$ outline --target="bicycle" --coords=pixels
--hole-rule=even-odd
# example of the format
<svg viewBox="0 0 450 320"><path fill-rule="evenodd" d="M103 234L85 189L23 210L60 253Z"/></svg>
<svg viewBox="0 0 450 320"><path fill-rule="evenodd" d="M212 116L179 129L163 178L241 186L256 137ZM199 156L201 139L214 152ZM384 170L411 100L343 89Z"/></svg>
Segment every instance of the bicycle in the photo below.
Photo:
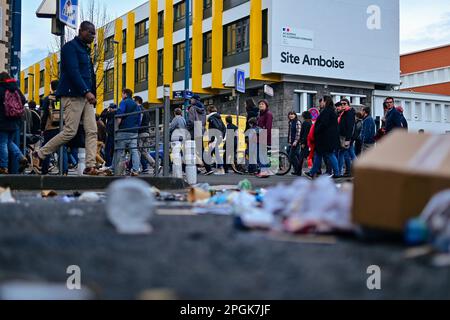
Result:
<svg viewBox="0 0 450 320"><path fill-rule="evenodd" d="M280 151L269 150L268 153L269 162L271 165L271 169L275 169L275 174L279 176L283 176L287 174L291 171L292 165L286 152ZM249 156L246 151L243 156L239 158L231 165L232 169L236 174L245 175L249 174Z"/></svg>

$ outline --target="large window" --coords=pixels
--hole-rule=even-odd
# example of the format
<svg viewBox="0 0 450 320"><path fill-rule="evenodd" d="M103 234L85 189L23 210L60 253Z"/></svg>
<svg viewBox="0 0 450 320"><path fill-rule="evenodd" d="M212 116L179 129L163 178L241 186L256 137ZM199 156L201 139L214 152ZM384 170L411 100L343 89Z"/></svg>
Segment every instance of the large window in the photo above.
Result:
<svg viewBox="0 0 450 320"><path fill-rule="evenodd" d="M245 18L238 21L228 25L224 27L224 55L228 56L244 52L249 51L250 47L250 41L249 26L250 22L249 18Z"/></svg>
<svg viewBox="0 0 450 320"><path fill-rule="evenodd" d="M174 70L175 72L179 71L184 70L185 62L185 42L181 42L183 43L179 43L174 46Z"/></svg>
<svg viewBox="0 0 450 320"><path fill-rule="evenodd" d="M141 39L147 36L148 36L149 24L149 20L147 19L145 20L140 22L136 24L136 39Z"/></svg>
<svg viewBox="0 0 450 320"><path fill-rule="evenodd" d="M143 57L136 59L135 63L136 73L135 82L138 83L146 82L148 78L148 56L143 56Z"/></svg>
<svg viewBox="0 0 450 320"><path fill-rule="evenodd" d="M203 2L204 9L207 9L212 7L212 0L203 0L204 4Z"/></svg>
<svg viewBox="0 0 450 320"><path fill-rule="evenodd" d="M114 37L112 36L110 37L109 37L104 40L104 44L105 58L107 59L113 56L114 56Z"/></svg>
<svg viewBox="0 0 450 320"><path fill-rule="evenodd" d="M126 64L125 62L122 66L122 88L126 88Z"/></svg>
<svg viewBox="0 0 450 320"><path fill-rule="evenodd" d="M39 84L39 88L43 88L45 84L45 77L44 70L41 70L40 73Z"/></svg>
<svg viewBox="0 0 450 320"><path fill-rule="evenodd" d="M208 32L208 33L203 34L203 63L208 63L212 61L212 32Z"/></svg>
<svg viewBox="0 0 450 320"><path fill-rule="evenodd" d="M106 71L105 76L105 93L112 93L114 90L114 69L110 69Z"/></svg>
<svg viewBox="0 0 450 320"><path fill-rule="evenodd" d="M28 93L28 78L29 77L25 78L24 83L24 92L25 90L24 94Z"/></svg>
<svg viewBox="0 0 450 320"><path fill-rule="evenodd" d="M163 85L163 79L164 61L164 49L162 49L158 51L157 66L157 85L159 86Z"/></svg>
<svg viewBox="0 0 450 320"><path fill-rule="evenodd" d="M186 15L186 5L185 1L181 1L183 2L177 3L174 7L174 22L176 22L180 21L184 19Z"/></svg>
<svg viewBox="0 0 450 320"><path fill-rule="evenodd" d="M123 30L122 38L123 42L122 40L123 47L122 50L124 54L126 52L127 40L127 30L125 30L127 29Z"/></svg>

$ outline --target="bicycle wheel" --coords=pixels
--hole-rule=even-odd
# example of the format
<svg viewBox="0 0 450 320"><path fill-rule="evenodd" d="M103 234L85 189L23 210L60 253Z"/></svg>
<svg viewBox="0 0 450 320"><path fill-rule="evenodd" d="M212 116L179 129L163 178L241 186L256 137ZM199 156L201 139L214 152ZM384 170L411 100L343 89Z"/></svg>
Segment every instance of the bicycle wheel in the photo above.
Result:
<svg viewBox="0 0 450 320"><path fill-rule="evenodd" d="M292 165L287 154L283 152L279 152L277 157L276 158L278 161L278 170L276 174L276 175L281 176L283 176L289 173L291 170Z"/></svg>

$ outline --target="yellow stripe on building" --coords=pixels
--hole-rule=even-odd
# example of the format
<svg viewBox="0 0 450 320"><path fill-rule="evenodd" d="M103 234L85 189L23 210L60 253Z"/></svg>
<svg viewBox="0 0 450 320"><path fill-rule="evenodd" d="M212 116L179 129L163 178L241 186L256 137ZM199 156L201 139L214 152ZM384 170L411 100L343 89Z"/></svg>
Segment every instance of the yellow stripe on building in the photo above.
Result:
<svg viewBox="0 0 450 320"><path fill-rule="evenodd" d="M48 56L45 60L45 65L44 78L45 76L44 85L44 96L48 96L49 95L51 90L50 86L51 80L51 58L49 57Z"/></svg>
<svg viewBox="0 0 450 320"><path fill-rule="evenodd" d="M59 79L59 75L58 58L58 54L56 53L55 52L52 56L52 65L51 69L52 69L51 79L52 81L58 79Z"/></svg>
<svg viewBox="0 0 450 320"><path fill-rule="evenodd" d="M262 34L263 30L262 21L262 0L251 0L250 11L250 80L273 81L281 81L281 77L275 74L269 75L262 75Z"/></svg>
<svg viewBox="0 0 450 320"><path fill-rule="evenodd" d="M135 88L135 12L131 12L127 15L126 46L126 87L134 92Z"/></svg>
<svg viewBox="0 0 450 320"><path fill-rule="evenodd" d="M104 27L98 29L97 36L98 50L97 57L98 61L93 61L96 65L95 69L96 71L97 93L97 99L96 112L101 113L104 108L103 103L104 105L104 87L105 83L104 74L105 76L104 67L105 52L104 47Z"/></svg>
<svg viewBox="0 0 450 320"><path fill-rule="evenodd" d="M115 31L114 40L118 42L118 45L115 45L114 55L115 57L114 64L114 68L119 70L115 70L115 74L114 79L116 85L118 82L118 88L114 89L114 94L116 105L121 101L121 94L123 85L122 80L122 63L123 41L123 35L122 31L123 27L123 22L121 18L120 18L115 21Z"/></svg>
<svg viewBox="0 0 450 320"><path fill-rule="evenodd" d="M149 25L148 62L148 103L158 103L161 101L157 99L158 67L158 14L158 0L150 0L149 7Z"/></svg>
<svg viewBox="0 0 450 320"><path fill-rule="evenodd" d="M169 85L171 88L171 97L172 95L173 73L173 60L174 56L173 45L173 29L174 19L173 0L166 0L165 5L164 35L164 64L163 62L164 67L163 71L164 77L164 85Z"/></svg>
<svg viewBox="0 0 450 320"><path fill-rule="evenodd" d="M223 24L222 26L223 18L223 1L213 1L212 34L212 88L219 89L224 88L222 79L223 57Z"/></svg>
<svg viewBox="0 0 450 320"><path fill-rule="evenodd" d="M34 67L34 75L35 73L34 80L34 93L33 97L35 102L38 104L39 104L39 98L40 80L40 63L36 63Z"/></svg>
<svg viewBox="0 0 450 320"><path fill-rule="evenodd" d="M25 94L25 72L23 71L21 71L20 76L20 89L23 94Z"/></svg>
<svg viewBox="0 0 450 320"><path fill-rule="evenodd" d="M34 68L32 67L30 67L28 71L28 101L33 101L34 99L34 89L33 91L34 85L34 76L33 76L29 74L34 74Z"/></svg>
<svg viewBox="0 0 450 320"><path fill-rule="evenodd" d="M192 91L196 93L204 93L202 81L203 65L203 33L202 29L203 25L203 16L204 0L194 0L193 5L193 10L192 17L193 15L192 32Z"/></svg>

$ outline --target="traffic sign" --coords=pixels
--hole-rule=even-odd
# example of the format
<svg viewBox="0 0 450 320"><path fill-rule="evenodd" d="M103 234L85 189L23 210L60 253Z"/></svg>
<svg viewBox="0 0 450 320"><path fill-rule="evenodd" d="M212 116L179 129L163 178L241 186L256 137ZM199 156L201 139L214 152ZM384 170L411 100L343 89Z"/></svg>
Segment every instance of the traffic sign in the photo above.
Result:
<svg viewBox="0 0 450 320"><path fill-rule="evenodd" d="M315 121L316 121L320 114L319 110L316 108L313 108L309 109L310 114L311 112L312 120Z"/></svg>
<svg viewBox="0 0 450 320"><path fill-rule="evenodd" d="M267 85L264 85L264 93L269 96L272 97L274 96L274 90L271 86Z"/></svg>
<svg viewBox="0 0 450 320"><path fill-rule="evenodd" d="M78 0L57 0L59 1L59 5L58 10L59 8L58 16L60 21L65 24L69 27L76 29L78 26Z"/></svg>
<svg viewBox="0 0 450 320"><path fill-rule="evenodd" d="M194 96L193 92L188 90L181 90L179 91L174 91L173 94L173 99L177 100L190 99Z"/></svg>
<svg viewBox="0 0 450 320"><path fill-rule="evenodd" d="M236 74L235 87L237 92L244 93L246 92L245 77L245 71L240 69L236 69L235 76Z"/></svg>

